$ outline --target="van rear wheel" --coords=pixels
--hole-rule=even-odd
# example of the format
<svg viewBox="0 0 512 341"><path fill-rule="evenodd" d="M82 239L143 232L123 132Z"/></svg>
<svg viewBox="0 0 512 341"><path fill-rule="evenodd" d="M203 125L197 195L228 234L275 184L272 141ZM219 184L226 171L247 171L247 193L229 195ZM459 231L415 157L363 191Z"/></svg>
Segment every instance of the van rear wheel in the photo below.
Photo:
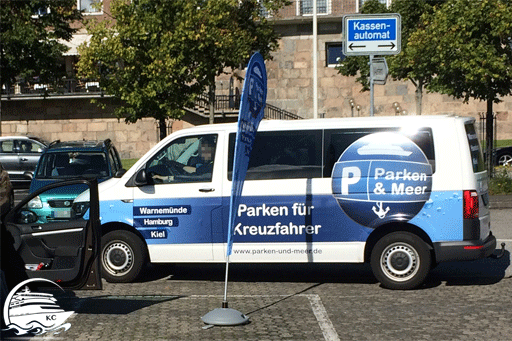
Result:
<svg viewBox="0 0 512 341"><path fill-rule="evenodd" d="M404 290L416 288L424 282L431 268L431 256L427 245L420 237L408 232L395 232L385 236L378 241L372 251L371 258L371 265L373 273L379 282L385 287L391 289L399 289Z"/></svg>
<svg viewBox="0 0 512 341"><path fill-rule="evenodd" d="M102 238L101 258L102 266L102 275L108 282L117 283L124 283L133 281L139 276L147 260L147 250L140 238L133 233L128 231L119 230L107 233Z"/></svg>

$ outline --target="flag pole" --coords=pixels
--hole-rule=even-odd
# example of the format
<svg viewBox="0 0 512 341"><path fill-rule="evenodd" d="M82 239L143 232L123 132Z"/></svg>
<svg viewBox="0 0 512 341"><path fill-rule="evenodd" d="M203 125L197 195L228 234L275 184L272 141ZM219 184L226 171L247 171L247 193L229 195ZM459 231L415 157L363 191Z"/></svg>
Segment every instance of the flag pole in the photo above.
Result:
<svg viewBox="0 0 512 341"><path fill-rule="evenodd" d="M266 103L267 87L267 79L266 70L263 57L259 52L255 52L252 56L247 67L247 71L242 92L238 122L233 162L232 177L232 188L231 193L228 226L226 254L226 262L224 296L221 308L214 309L200 318L204 323L211 326L219 325L226 326L230 326L244 324L249 322L249 318L239 311L229 308L227 299L228 283L229 265L233 242L235 217L249 163L249 159L259 123L263 117Z"/></svg>
<svg viewBox="0 0 512 341"><path fill-rule="evenodd" d="M228 290L228 282L229 264L229 255L228 255L226 260L225 277L224 298L223 296L222 308L228 308L227 294Z"/></svg>

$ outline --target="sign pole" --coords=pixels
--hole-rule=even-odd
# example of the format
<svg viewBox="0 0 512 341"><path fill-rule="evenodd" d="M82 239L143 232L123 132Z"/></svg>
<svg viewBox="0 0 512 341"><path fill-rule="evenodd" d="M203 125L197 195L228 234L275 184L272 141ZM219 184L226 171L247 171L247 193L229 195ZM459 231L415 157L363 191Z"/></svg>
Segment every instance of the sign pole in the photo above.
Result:
<svg viewBox="0 0 512 341"><path fill-rule="evenodd" d="M373 62L373 54L370 54L369 56L370 72L370 116L374 116L374 81Z"/></svg>
<svg viewBox="0 0 512 341"><path fill-rule="evenodd" d="M401 52L401 17L399 13L392 13L388 14L373 14L369 15L361 14L345 15L343 18L343 52L345 56L368 55L370 68L370 116L374 116L374 88L375 80L373 60L375 55L395 55ZM385 65L385 75L383 80L378 79L377 84L385 84L385 78L387 75L387 65Z"/></svg>

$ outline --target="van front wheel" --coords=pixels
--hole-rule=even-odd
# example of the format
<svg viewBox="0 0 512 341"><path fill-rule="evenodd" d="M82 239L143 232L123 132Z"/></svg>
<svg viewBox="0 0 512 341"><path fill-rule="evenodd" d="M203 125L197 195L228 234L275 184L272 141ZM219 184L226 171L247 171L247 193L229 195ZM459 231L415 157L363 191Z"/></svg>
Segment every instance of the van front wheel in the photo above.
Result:
<svg viewBox="0 0 512 341"><path fill-rule="evenodd" d="M138 236L131 232L119 230L107 233L102 238L101 258L102 266L102 276L106 281L114 283L123 283L130 282L136 279L141 272L147 260L147 250L144 244Z"/></svg>
<svg viewBox="0 0 512 341"><path fill-rule="evenodd" d="M385 236L378 241L372 251L371 258L371 265L373 273L382 286L391 289L407 290L415 288L422 284L426 278L431 268L431 259L430 252L427 245L422 239L411 233L407 232L395 232Z"/></svg>

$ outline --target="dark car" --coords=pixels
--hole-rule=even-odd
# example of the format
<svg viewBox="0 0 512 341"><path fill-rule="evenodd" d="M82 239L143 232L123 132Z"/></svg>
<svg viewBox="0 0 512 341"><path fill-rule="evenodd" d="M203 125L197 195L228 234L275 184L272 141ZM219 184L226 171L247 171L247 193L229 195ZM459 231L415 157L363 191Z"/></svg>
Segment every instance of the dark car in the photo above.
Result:
<svg viewBox="0 0 512 341"><path fill-rule="evenodd" d="M495 165L500 166L505 165L512 166L512 146L508 146L506 147L497 148L494 150L495 160Z"/></svg>
<svg viewBox="0 0 512 341"><path fill-rule="evenodd" d="M8 172L11 182L17 184L29 184L33 176L34 171L41 155L47 145L47 142L39 138L31 136L7 136L3 137L0 137L0 162Z"/></svg>
<svg viewBox="0 0 512 341"><path fill-rule="evenodd" d="M8 211L13 208L14 202L14 192L8 173L0 163L0 218L3 218Z"/></svg>
<svg viewBox="0 0 512 341"><path fill-rule="evenodd" d="M52 183L74 178L95 178L100 182L116 176L122 176L125 171L122 167L121 160L117 151L111 140L107 139L103 141L70 141L66 142L56 141L51 143L41 156L28 192L33 193L40 188ZM29 207L38 214L41 222L45 222L49 220L64 220L69 219L71 213L71 204L76 197L87 188L82 185L78 184L74 186L69 186L58 191L50 191L36 197L29 203Z"/></svg>

